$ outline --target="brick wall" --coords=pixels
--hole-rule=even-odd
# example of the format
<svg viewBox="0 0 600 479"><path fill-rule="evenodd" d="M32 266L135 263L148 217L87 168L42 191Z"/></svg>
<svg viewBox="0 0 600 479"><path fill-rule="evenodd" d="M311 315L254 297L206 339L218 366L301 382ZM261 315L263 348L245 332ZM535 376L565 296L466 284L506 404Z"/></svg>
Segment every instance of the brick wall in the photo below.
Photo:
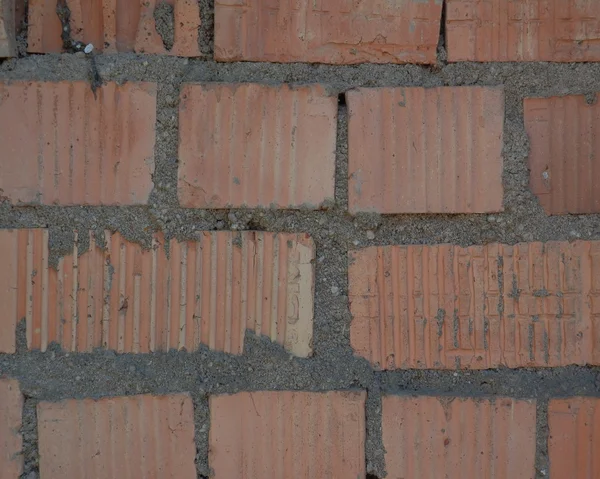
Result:
<svg viewBox="0 0 600 479"><path fill-rule="evenodd" d="M600 85L600 2L569 0L414 0L400 1L154 0L150 1L0 0L0 264L0 477L13 478L213 477L591 478L600 476L600 333L600 110L596 101Z"/></svg>

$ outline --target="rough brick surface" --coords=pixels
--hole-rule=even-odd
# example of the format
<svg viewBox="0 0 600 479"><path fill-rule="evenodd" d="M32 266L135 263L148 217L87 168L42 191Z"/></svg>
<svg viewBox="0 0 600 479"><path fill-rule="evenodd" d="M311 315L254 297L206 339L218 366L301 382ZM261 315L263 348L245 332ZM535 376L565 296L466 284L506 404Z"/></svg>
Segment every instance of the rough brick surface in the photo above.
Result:
<svg viewBox="0 0 600 479"><path fill-rule="evenodd" d="M525 98L524 103L524 120L530 143L529 163L530 173L530 186L533 192L539 199L547 214L583 213L600 213L600 124L600 103L588 105L584 96L566 96L547 98Z"/></svg>
<svg viewBox="0 0 600 479"><path fill-rule="evenodd" d="M182 90L180 108L179 198L182 206L203 208L254 207L317 208L326 202L333 203L336 134L337 98L328 95L321 85L292 88L286 85L274 87L255 84L235 85L206 84L202 85L185 85Z"/></svg>
<svg viewBox="0 0 600 479"><path fill-rule="evenodd" d="M26 318L28 347L45 351L53 340L69 351L90 351L98 347L133 353L175 349L195 350L200 344L228 353L241 354L246 328L268 337L295 355L305 357L312 353L313 298L314 290L314 244L306 234L277 234L258 232L200 232L198 241L180 242L173 240L168 242L169 258L165 250L165 241L161 235L155 236L150 251L124 240L118 233L105 233L106 251L98 247L91 235L89 251L80 254L77 242L71 254L60 259L56 269L48 267L48 234L45 229L8 231L0 239L12 248L0 251L10 266L10 258L18 258L18 278L4 281L17 285L10 290L8 305L17 304L16 318Z"/></svg>
<svg viewBox="0 0 600 479"><path fill-rule="evenodd" d="M600 477L600 457L598 453L600 449L600 398L575 397L574 398L550 400L548 408L550 477L560 479L590 479Z"/></svg>
<svg viewBox="0 0 600 479"><path fill-rule="evenodd" d="M408 368L426 368L443 369L460 368L533 367L600 364L600 242L594 241L526 243L513 246L494 244L464 248L449 245L374 247L350 252L349 280L352 320L351 329L351 343L356 353L370 360L375 367L385 369Z"/></svg>
<svg viewBox="0 0 600 479"><path fill-rule="evenodd" d="M16 56L15 23L16 25L15 10L15 0L0 0L0 58Z"/></svg>
<svg viewBox="0 0 600 479"><path fill-rule="evenodd" d="M96 49L107 53L135 51L139 53L162 54L191 57L201 56L198 41L200 22L199 4L197 0L97 0L93 2L82 0L65 0L71 14L70 19L71 33L73 40L92 43ZM29 11L28 51L32 53L62 52L61 30L62 26L56 12L57 0L29 0ZM156 28L154 13L156 7L163 1L172 6L174 18L173 26L174 32L174 42L171 49L167 50Z"/></svg>
<svg viewBox="0 0 600 479"><path fill-rule="evenodd" d="M2 266L2 274L0 274L0 302L3 314L0 317L0 353L15 353L16 349L16 339L15 335L17 320L17 277L18 255L19 253L17 232L13 230L0 230L0 263Z"/></svg>
<svg viewBox="0 0 600 479"><path fill-rule="evenodd" d="M435 63L442 8L442 0L410 0L399 2L386 2L379 0L368 0L360 2L350 2L346 0L299 0L292 2L273 0L215 0L215 56L218 61L240 61L303 62L336 64L377 63Z"/></svg>
<svg viewBox="0 0 600 479"><path fill-rule="evenodd" d="M351 212L405 213L460 213L493 212L502 210L502 161L504 98L502 89L485 87L443 87L439 88L385 88L352 90L347 93L349 112L348 140L349 156L349 208Z"/></svg>
<svg viewBox="0 0 600 479"><path fill-rule="evenodd" d="M8 84L0 82L0 142L3 150L0 165L0 194L15 203L58 205L129 205L146 203L153 186L156 103L156 85L148 83L107 84L93 93L88 82L16 82Z"/></svg>
<svg viewBox="0 0 600 479"><path fill-rule="evenodd" d="M11 379L0 379L0 476L3 479L18 479L21 475L23 471L22 438L21 434L23 399L19 386L18 381Z"/></svg>
<svg viewBox="0 0 600 479"><path fill-rule="evenodd" d="M38 423L40 476L45 479L81 478L86 477L98 479L155 477L176 479L196 478L194 431L194 411L191 397L186 394L176 394L162 397L149 395L100 399L68 400L56 403L42 402L38 404Z"/></svg>
<svg viewBox="0 0 600 479"><path fill-rule="evenodd" d="M216 479L227 479L237 477L249 479L286 478L352 478L365 477L365 392L338 392L316 393L283 391L285 392L242 392L234 395L210 396L211 425L209 439L209 465L214 471Z"/></svg>
<svg viewBox="0 0 600 479"><path fill-rule="evenodd" d="M534 401L522 401L505 398L496 398L492 400L439 397L410 397L384 396L383 401L382 422L383 444L386 452L385 459L388 478L436 478L457 479L471 478L532 479L535 475L536 431L536 409Z"/></svg>
<svg viewBox="0 0 600 479"><path fill-rule="evenodd" d="M600 2L587 0L448 0L446 32L449 62L468 61L544 61L563 62L600 61Z"/></svg>

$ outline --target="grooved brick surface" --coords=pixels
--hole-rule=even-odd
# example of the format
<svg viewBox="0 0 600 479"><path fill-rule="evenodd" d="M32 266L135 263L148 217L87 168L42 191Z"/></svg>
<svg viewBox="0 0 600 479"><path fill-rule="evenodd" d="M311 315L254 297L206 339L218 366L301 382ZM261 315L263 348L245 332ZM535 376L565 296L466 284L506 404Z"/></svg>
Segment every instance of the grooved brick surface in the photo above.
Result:
<svg viewBox="0 0 600 479"><path fill-rule="evenodd" d="M97 347L135 353L177 349L195 350L201 344L227 353L242 354L246 328L268 337L297 356L309 356L312 352L313 298L314 290L314 244L306 234L277 234L258 232L200 232L198 241L181 242L169 240L169 258L165 250L166 242L161 235L155 235L150 251L126 241L117 233L105 233L106 250L99 248L90 234L90 250L81 254L76 241L72 254L60 258L56 269L48 267L48 231L40 229L4 232L0 239L10 247L0 251L4 262L18 257L17 277L9 280L13 286L5 295L16 314L10 325L14 328L15 319L26 318L28 348L45 351L50 343L55 341L68 351L91 351Z"/></svg>
<svg viewBox="0 0 600 479"><path fill-rule="evenodd" d="M156 85L149 83L127 83L121 86L114 83L108 83L96 91L96 99L88 82L28 82L0 83L0 143L2 147L2 160L0 164L0 194L14 203L57 205L129 205L146 203L153 186L156 103Z"/></svg>
<svg viewBox="0 0 600 479"><path fill-rule="evenodd" d="M503 198L502 175L502 159L504 104L504 96L502 88L484 87L443 87L439 88L361 88L347 92L349 114L348 133L349 167L349 208L351 212L406 213L472 213L501 211Z"/></svg>
<svg viewBox="0 0 600 479"><path fill-rule="evenodd" d="M530 144L529 162L530 174L530 187L539 200L547 214L571 214L600 213L600 124L600 103L588 105L584 96L566 96L547 98L525 98L524 103L524 121Z"/></svg>
<svg viewBox="0 0 600 479"><path fill-rule="evenodd" d="M15 0L0 0L0 58L16 56L15 26L16 21L15 14Z"/></svg>
<svg viewBox="0 0 600 479"><path fill-rule="evenodd" d="M137 478L145 477L181 479L196 478L194 431L194 415L192 399L188 394L176 394L167 396L153 396L147 395L98 399L68 400L56 403L42 402L38 404L38 423L40 476L45 479L82 478L109 479L120 477Z"/></svg>
<svg viewBox="0 0 600 479"><path fill-rule="evenodd" d="M211 423L209 438L209 465L214 471L216 479L227 479L236 477L248 479L305 478L365 478L365 404L366 394L362 392L336 392L316 393L284 391L274 392L241 392L236 395L210 396Z"/></svg>
<svg viewBox="0 0 600 479"><path fill-rule="evenodd" d="M435 63L442 11L442 0L409 0L398 2L388 2L380 0L353 2L346 0L299 0L292 2L273 0L215 0L215 58L219 61L238 61L303 62L336 64L377 63L413 63L430 64Z"/></svg>
<svg viewBox="0 0 600 479"><path fill-rule="evenodd" d="M448 0L446 31L448 58L449 62L470 61L486 62L491 61L532 61L577 62L600 61L600 2L590 0Z"/></svg>
<svg viewBox="0 0 600 479"><path fill-rule="evenodd" d="M180 136L178 192L181 205L186 207L209 208L250 207L317 208L326 202L333 203L336 138L337 98L329 95L321 85L292 88L286 85L274 87L255 84L188 84L182 88L180 108Z"/></svg>
<svg viewBox="0 0 600 479"><path fill-rule="evenodd" d="M535 477L536 429L536 407L534 401L517 400L499 397L492 400L421 396L415 397L383 396L382 422L383 444L386 452L384 461L389 478L432 478L463 479L470 478L531 479Z"/></svg>
<svg viewBox="0 0 600 479"><path fill-rule="evenodd" d="M18 381L11 379L0 378L0 476L4 479L18 479L21 475L23 471L22 439L21 432L22 420L23 398L21 394Z"/></svg>
<svg viewBox="0 0 600 479"><path fill-rule="evenodd" d="M549 437L548 441L550 465L550 477L558 479L589 479L600 477L600 457L598 453L600 449L600 399L588 397L575 397L566 399L549 400L548 411Z"/></svg>
<svg viewBox="0 0 600 479"><path fill-rule="evenodd" d="M351 330L351 344L356 353L370 360L375 367L383 369L425 368L443 369L464 368L481 369L505 366L513 368L600 364L600 241L579 241L575 242L524 243L513 246L494 244L464 248L452 245L371 247L350 252L349 282L352 319Z"/></svg>
<svg viewBox="0 0 600 479"><path fill-rule="evenodd" d="M95 49L108 53L121 52L131 52L196 57L201 55L198 42L199 37L200 17L199 4L197 0L96 0L92 1L78 0L65 0L70 12L71 35L74 40L93 44ZM29 0L28 53L57 53L62 51L61 22L56 13L57 0ZM167 50L157 30L154 15L155 8L164 1L173 7L174 42L171 49Z"/></svg>

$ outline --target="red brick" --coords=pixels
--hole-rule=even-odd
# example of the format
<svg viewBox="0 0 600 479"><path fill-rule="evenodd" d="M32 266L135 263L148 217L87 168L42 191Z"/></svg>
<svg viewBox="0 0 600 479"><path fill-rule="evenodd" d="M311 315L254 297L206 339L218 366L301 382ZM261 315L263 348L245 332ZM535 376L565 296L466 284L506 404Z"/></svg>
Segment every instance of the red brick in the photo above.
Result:
<svg viewBox="0 0 600 479"><path fill-rule="evenodd" d="M566 96L549 98L525 98L524 103L525 126L530 142L529 166L530 170L530 185L547 214L567 214L600 213L600 136L600 104L588 105L584 96Z"/></svg>
<svg viewBox="0 0 600 479"><path fill-rule="evenodd" d="M243 392L233 395L210 397L211 426L209 437L209 466L213 469L215 479L244 478L248 479L271 478L354 478L365 477L365 392L337 392L315 393L286 391L282 392Z"/></svg>
<svg viewBox="0 0 600 479"><path fill-rule="evenodd" d="M196 478L193 404L189 394L174 394L167 396L152 396L148 395L99 399L67 400L55 403L41 402L38 406L39 463L41 478L46 479L81 478L86 477L98 479L155 477L179 479Z"/></svg>
<svg viewBox="0 0 600 479"><path fill-rule="evenodd" d="M127 83L121 86L110 82L93 93L88 82L17 82L0 84L0 142L3 146L3 155L0 164L0 194L10 199L13 204L78 205L122 205L145 204L153 187L156 104L156 85L148 83Z"/></svg>
<svg viewBox="0 0 600 479"><path fill-rule="evenodd" d="M15 0L0 0L0 58L7 57L11 57L16 55L16 40L15 35L16 27L15 4Z"/></svg>
<svg viewBox="0 0 600 479"><path fill-rule="evenodd" d="M0 379L0 476L4 479L18 479L21 475L23 471L22 438L21 434L23 399L19 386L18 381L11 379Z"/></svg>
<svg viewBox="0 0 600 479"><path fill-rule="evenodd" d="M215 58L219 61L240 61L303 62L336 64L377 63L413 63L430 64L435 63L442 11L442 0L413 0L398 2L386 2L379 0L352 2L345 0L300 0L293 2L274 0L215 0Z"/></svg>
<svg viewBox="0 0 600 479"><path fill-rule="evenodd" d="M352 90L347 93L349 112L349 208L351 212L406 213L472 213L501 211L503 195L502 180L502 161L504 98L502 89L490 87L444 87L440 88L385 88Z"/></svg>
<svg viewBox="0 0 600 479"><path fill-rule="evenodd" d="M600 61L600 3L593 0L581 1L575 0L448 0L446 32L449 62L468 61L488 62L493 61L532 61L577 62Z"/></svg>
<svg viewBox="0 0 600 479"><path fill-rule="evenodd" d="M199 37L200 17L199 4L197 0L97 0L93 2L81 0L65 0L71 12L70 21L71 32L73 40L92 43L96 49L107 53L122 52L131 52L196 57L201 56L198 41ZM49 53L62 51L61 24L56 12L57 0L29 0L29 16L28 53ZM174 43L170 51L166 49L155 25L154 10L163 1L174 7Z"/></svg>
<svg viewBox="0 0 600 479"><path fill-rule="evenodd" d="M337 97L329 95L321 85L292 88L286 85L276 87L254 84L205 84L201 85L183 85L180 107L180 140L178 193L181 204L186 207L206 208L253 207L297 208L302 207L317 208L327 202L333 202L336 137Z"/></svg>
<svg viewBox="0 0 600 479"><path fill-rule="evenodd" d="M464 248L452 245L373 247L350 252L349 281L352 320L351 329L351 343L357 354L368 359L378 369L430 368L434 369L518 367L554 367L570 365L600 365L600 242L594 241L525 243L512 246L494 244Z"/></svg>
<svg viewBox="0 0 600 479"><path fill-rule="evenodd" d="M550 400L548 408L550 476L554 479L590 479L600 477L600 427L600 398L575 397L574 398Z"/></svg>
<svg viewBox="0 0 600 479"><path fill-rule="evenodd" d="M90 249L82 254L77 241L71 254L60 258L56 269L48 267L48 234L45 229L3 232L0 236L0 262L17 271L17 277L6 274L7 293L1 298L16 314L5 320L13 332L16 319L26 318L28 348L46 350L50 342L57 342L67 351L90 351L98 347L134 353L176 349L196 350L201 343L217 350L235 354L242 354L246 329L268 337L295 355L305 357L312 354L314 275L314 244L306 234L278 234L258 232L199 232L198 241L179 242L175 240L165 241L162 235L155 235L150 251L126 241L117 233L105 233L106 250L97 247L94 237L90 235ZM14 350L14 334L5 348ZM170 252L168 258L165 250L166 242Z"/></svg>
<svg viewBox="0 0 600 479"><path fill-rule="evenodd" d="M477 478L530 479L535 478L536 426L536 412L535 401L516 400L508 398L497 398L488 400L445 397L414 397L384 396L383 401L382 422L383 444L386 452L385 461L388 478L439 478L454 479Z"/></svg>
<svg viewBox="0 0 600 479"><path fill-rule="evenodd" d="M0 353L15 353L16 349L16 339L15 334L17 319L17 277L18 255L19 251L17 237L17 232L13 230L0 230L0 264L2 264L2 274L0 274L0 301L3 313L0 317Z"/></svg>

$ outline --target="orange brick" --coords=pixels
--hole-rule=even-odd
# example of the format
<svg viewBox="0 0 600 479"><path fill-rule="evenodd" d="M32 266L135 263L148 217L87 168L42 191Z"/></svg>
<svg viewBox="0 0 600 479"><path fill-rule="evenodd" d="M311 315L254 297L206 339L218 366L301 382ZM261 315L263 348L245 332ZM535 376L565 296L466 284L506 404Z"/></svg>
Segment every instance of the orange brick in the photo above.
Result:
<svg viewBox="0 0 600 479"><path fill-rule="evenodd" d="M232 395L210 397L211 426L209 437L209 466L213 469L215 479L227 479L237 477L249 479L270 478L352 478L365 477L365 392L337 392L315 393L286 391L282 392L267 392L244 392Z"/></svg>
<svg viewBox="0 0 600 479"><path fill-rule="evenodd" d="M123 52L131 52L196 57L201 56L198 41L199 37L200 17L199 4L197 0L130 0L126 1L108 0L97 0L93 2L81 0L65 0L71 12L70 21L71 33L73 40L94 44L94 48L106 53ZM56 13L57 0L29 0L28 53L57 53L62 51L62 42L61 37L62 25ZM163 1L174 7L174 43L170 51L166 49L155 25L154 10Z"/></svg>
<svg viewBox="0 0 600 479"><path fill-rule="evenodd" d="M0 194L9 198L13 203L56 205L122 205L145 204L153 187L156 104L156 85L147 83L127 83L121 86L111 82L93 93L88 82L17 82L0 84L0 142L3 146L2 162L0 162Z"/></svg>
<svg viewBox="0 0 600 479"><path fill-rule="evenodd" d="M15 31L16 27L15 4L15 0L0 0L0 58L7 57L11 57L16 55L16 46Z"/></svg>
<svg viewBox="0 0 600 479"><path fill-rule="evenodd" d="M125 477L196 478L194 430L194 413L191 397L187 394L175 394L167 396L155 396L147 395L99 399L67 400L58 403L40 402L38 406L38 423L40 476L45 479L81 478L86 477L98 479Z"/></svg>
<svg viewBox="0 0 600 479"><path fill-rule="evenodd" d="M518 367L554 367L570 365L600 365L600 241L580 241L576 242L525 243L512 246L494 244L464 248L452 245L373 247L350 252L349 281L352 320L351 329L351 343L357 354L368 359L375 367L385 369L428 368L432 369Z"/></svg>
<svg viewBox="0 0 600 479"><path fill-rule="evenodd" d="M503 198L502 177L502 161L504 98L502 89L490 87L444 87L440 88L384 88L351 90L347 94L349 113L349 208L351 212L408 213L473 213L501 211Z"/></svg>
<svg viewBox="0 0 600 479"><path fill-rule="evenodd" d="M590 479L600 477L600 427L600 398L575 397L566 399L550 400L548 408L549 441L550 477L558 479Z"/></svg>
<svg viewBox="0 0 600 479"><path fill-rule="evenodd" d="M508 398L497 398L488 400L444 397L414 397L384 396L383 401L382 422L383 444L386 452L385 460L388 477L397 478L441 478L452 479L475 478L531 479L535 477L536 429L536 412L535 401L516 400Z"/></svg>
<svg viewBox="0 0 600 479"><path fill-rule="evenodd" d="M600 213L600 190L597 186L600 182L600 104L588 105L584 96L566 96L549 98L525 98L524 103L525 126L530 142L529 166L530 170L530 185L533 192L539 199L547 214L583 213Z"/></svg>
<svg viewBox="0 0 600 479"><path fill-rule="evenodd" d="M488 62L493 61L532 61L577 62L600 61L600 3L596 1L559 0L448 0L446 32L449 62L468 61Z"/></svg>
<svg viewBox="0 0 600 479"><path fill-rule="evenodd" d="M56 269L48 268L48 234L45 229L4 232L0 237L2 263L18 271L17 277L6 280L10 289L3 299L16 313L9 325L13 330L16 319L25 318L27 323L27 341L30 348L45 351L51 342L57 342L67 351L90 351L98 347L134 353L176 349L194 350L202 343L215 350L236 354L242 354L246 328L268 337L295 355L305 357L312 354L313 299L314 291L314 244L306 234L278 234L258 232L200 232L198 241L179 242L175 239L168 241L169 258L164 247L167 243L161 235L155 235L150 251L126 241L117 233L105 233L106 250L97 247L94 237L90 235L90 250L82 254L76 241L72 254L61 258ZM13 338L7 347L15 347Z"/></svg>
<svg viewBox="0 0 600 479"><path fill-rule="evenodd" d="M439 37L442 7L442 0L414 0L398 2L387 2L379 0L369 0L358 2L349 2L345 0L299 0L292 2L273 0L215 0L215 58L219 61L240 61L303 62L336 64L377 63L412 63L431 64L436 62L436 49Z"/></svg>
<svg viewBox="0 0 600 479"><path fill-rule="evenodd" d="M183 86L180 107L180 140L178 193L181 204L186 207L207 208L252 207L317 208L327 201L333 202L336 136L337 98L329 95L321 85L292 88L286 85L276 87L254 84L206 84Z"/></svg>
<svg viewBox="0 0 600 479"><path fill-rule="evenodd" d="M22 418L23 398L21 394L18 381L11 379L0 379L0 476L4 479L18 479L21 475L23 471L22 438L20 431L22 423Z"/></svg>

